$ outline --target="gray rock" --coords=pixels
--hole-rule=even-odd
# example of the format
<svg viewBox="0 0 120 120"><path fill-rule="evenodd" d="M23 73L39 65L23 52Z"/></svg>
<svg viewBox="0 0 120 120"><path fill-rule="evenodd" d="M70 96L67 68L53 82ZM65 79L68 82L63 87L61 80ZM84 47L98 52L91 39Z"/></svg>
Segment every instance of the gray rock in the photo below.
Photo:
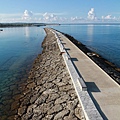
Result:
<svg viewBox="0 0 120 120"><path fill-rule="evenodd" d="M31 104L35 102L38 96L39 95L35 95L30 98L30 102Z"/></svg>
<svg viewBox="0 0 120 120"><path fill-rule="evenodd" d="M78 103L78 99L74 99L76 100L70 101L67 102L67 106L70 110L74 110L76 107Z"/></svg>
<svg viewBox="0 0 120 120"><path fill-rule="evenodd" d="M38 116L42 115L41 107L39 106L33 109L34 116Z"/></svg>
<svg viewBox="0 0 120 120"><path fill-rule="evenodd" d="M49 94L49 96L46 102L49 103L47 102L53 101L60 97L60 95L56 93L51 93L53 94Z"/></svg>
<svg viewBox="0 0 120 120"><path fill-rule="evenodd" d="M43 94L42 96L41 94L40 98L39 96L35 102L35 104L40 105L45 102L48 96L48 95Z"/></svg>
<svg viewBox="0 0 120 120"><path fill-rule="evenodd" d="M55 113L57 113L63 109L61 105L59 104L54 106L53 106L49 112L48 110L48 115Z"/></svg>
<svg viewBox="0 0 120 120"><path fill-rule="evenodd" d="M47 115L45 118L45 120L53 120L54 115Z"/></svg>
<svg viewBox="0 0 120 120"><path fill-rule="evenodd" d="M21 118L21 120L29 120L29 119L33 114L34 113L30 114L24 114Z"/></svg>
<svg viewBox="0 0 120 120"><path fill-rule="evenodd" d="M64 95L62 96L55 101L55 104L59 104L65 102L70 99L70 96L68 95Z"/></svg>
<svg viewBox="0 0 120 120"><path fill-rule="evenodd" d="M62 91L66 91L66 92L72 89L73 89L71 85L67 85L59 87L59 90Z"/></svg>
<svg viewBox="0 0 120 120"><path fill-rule="evenodd" d="M27 110L27 114L32 114L33 113L33 109L34 109L38 106L33 104L29 106L28 106Z"/></svg>
<svg viewBox="0 0 120 120"><path fill-rule="evenodd" d="M65 117L65 116L69 114L70 111L68 110L64 110L62 111L57 114L56 115L54 118L56 120L60 119L61 117L61 119Z"/></svg>
<svg viewBox="0 0 120 120"><path fill-rule="evenodd" d="M32 117L32 120L41 120L43 117L43 115L38 115L34 114Z"/></svg>
<svg viewBox="0 0 120 120"><path fill-rule="evenodd" d="M78 107L76 107L75 112L75 116L77 116L77 118L81 119L85 119L84 114L82 110L82 108Z"/></svg>

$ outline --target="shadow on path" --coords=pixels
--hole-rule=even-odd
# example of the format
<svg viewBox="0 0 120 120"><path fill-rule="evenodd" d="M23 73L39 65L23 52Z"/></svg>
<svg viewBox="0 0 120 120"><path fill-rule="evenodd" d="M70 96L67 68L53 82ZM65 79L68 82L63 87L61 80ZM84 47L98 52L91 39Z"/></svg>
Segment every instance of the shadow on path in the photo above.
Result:
<svg viewBox="0 0 120 120"><path fill-rule="evenodd" d="M88 90L87 90L90 96L98 111L104 120L108 120L108 119L103 112L100 107L98 103L92 94L94 92L102 92L100 90L94 82L85 82ZM71 58L71 60L79 76L84 80L82 76L78 70L74 63L74 61L78 61L78 59L76 58Z"/></svg>

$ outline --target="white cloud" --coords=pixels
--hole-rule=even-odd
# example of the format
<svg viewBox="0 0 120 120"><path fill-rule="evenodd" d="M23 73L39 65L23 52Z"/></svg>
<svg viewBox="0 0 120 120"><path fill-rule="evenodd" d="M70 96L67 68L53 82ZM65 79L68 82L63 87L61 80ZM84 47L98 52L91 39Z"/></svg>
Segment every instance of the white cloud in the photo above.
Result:
<svg viewBox="0 0 120 120"><path fill-rule="evenodd" d="M103 18L105 19L112 19L112 16L110 15L108 15Z"/></svg>
<svg viewBox="0 0 120 120"><path fill-rule="evenodd" d="M97 19L94 11L94 7L93 9L92 7L88 13L88 19L91 20L96 20Z"/></svg>
<svg viewBox="0 0 120 120"><path fill-rule="evenodd" d="M74 17L71 17L71 22L79 22L85 20L84 18L80 17L76 17L78 16Z"/></svg>
<svg viewBox="0 0 120 120"><path fill-rule="evenodd" d="M120 19L114 16L113 18L112 15L108 14L110 15L104 16L102 16L102 20L105 21L119 21Z"/></svg>
<svg viewBox="0 0 120 120"><path fill-rule="evenodd" d="M31 19L33 15L33 12L31 11L25 10L22 18L26 20L29 19Z"/></svg>
<svg viewBox="0 0 120 120"><path fill-rule="evenodd" d="M67 13L48 13L50 12L43 13L39 13L41 12L34 13L31 11L26 10L22 13L9 14L5 14L5 13L0 14L0 22L47 22L51 23L49 22L64 23L68 23L72 22L70 23L74 22L72 23L88 22L100 22L104 21L102 22L109 21L107 22L111 21L109 22L114 21L120 21L120 18L118 17L112 16L112 14L109 14L105 16L102 16L102 18L97 18L95 12L94 8L91 8L88 13L85 14L87 14L87 18L84 18L80 16L72 17L73 16L66 17L67 15Z"/></svg>
<svg viewBox="0 0 120 120"><path fill-rule="evenodd" d="M57 22L59 20L58 16L52 13L47 13L47 12L43 14L43 20L45 20L47 22Z"/></svg>

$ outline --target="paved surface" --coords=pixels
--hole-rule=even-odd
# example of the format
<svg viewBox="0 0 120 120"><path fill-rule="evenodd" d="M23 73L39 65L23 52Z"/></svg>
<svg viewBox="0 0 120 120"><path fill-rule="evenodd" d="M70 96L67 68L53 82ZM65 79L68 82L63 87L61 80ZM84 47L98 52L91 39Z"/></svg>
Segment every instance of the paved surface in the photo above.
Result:
<svg viewBox="0 0 120 120"><path fill-rule="evenodd" d="M55 33L57 32L55 31L51 29L51 30L55 35L57 39L58 45L62 54L64 61L66 65L68 71L72 80L73 85L77 94L78 99L82 106L82 110L83 109L86 120L103 120L103 119L98 111L95 106L87 90L88 89L83 88L85 89L82 88L86 86L83 79L81 77L76 70L75 66L73 65L72 61L67 52L64 48L62 42L59 38L57 34L61 34L59 32Z"/></svg>
<svg viewBox="0 0 120 120"><path fill-rule="evenodd" d="M68 49L67 51L72 59L75 66L79 73L80 74L81 74L87 85L89 93L95 104L97 108L101 114L104 119L115 120L120 120L120 88L118 84L114 82L115 81L111 78L102 70L80 50L69 40L65 37L63 36L59 36L62 41L63 41L64 45L65 48Z"/></svg>

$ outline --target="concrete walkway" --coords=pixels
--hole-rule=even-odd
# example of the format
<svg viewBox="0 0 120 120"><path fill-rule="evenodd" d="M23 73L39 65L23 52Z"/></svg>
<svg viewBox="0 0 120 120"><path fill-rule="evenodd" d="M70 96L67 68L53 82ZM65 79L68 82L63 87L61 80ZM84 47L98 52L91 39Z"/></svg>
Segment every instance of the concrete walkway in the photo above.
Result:
<svg viewBox="0 0 120 120"><path fill-rule="evenodd" d="M59 37L62 42L64 46L67 50L68 53L72 59L75 66L78 72L83 78L85 81L88 88L88 91L92 99L100 113L104 119L115 120L120 120L120 88L118 84L114 82L114 80L110 77L98 66L88 57L79 49L69 40L64 36L60 34L59 33Z"/></svg>

